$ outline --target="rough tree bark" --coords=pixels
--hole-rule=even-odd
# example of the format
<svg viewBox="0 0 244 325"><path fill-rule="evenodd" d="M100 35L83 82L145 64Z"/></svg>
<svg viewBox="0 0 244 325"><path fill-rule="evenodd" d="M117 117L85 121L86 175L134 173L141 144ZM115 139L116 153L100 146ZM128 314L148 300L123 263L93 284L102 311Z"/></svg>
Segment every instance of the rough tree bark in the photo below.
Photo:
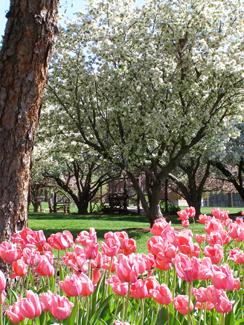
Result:
<svg viewBox="0 0 244 325"><path fill-rule="evenodd" d="M41 100L47 77L47 65L56 32L57 8L59 0L10 0L10 9L7 15L8 20L0 54L0 241L8 239L14 231L21 229L27 222L27 206L30 162L34 139L39 117Z"/></svg>
<svg viewBox="0 0 244 325"><path fill-rule="evenodd" d="M205 165L201 164L201 156L198 157L189 160L187 164L179 164L179 168L183 171L186 178L185 182L178 178L174 175L170 174L169 177L176 186L177 187L173 187L173 190L182 196L187 202L189 206L193 206L196 211L196 218L201 214L201 201L204 190L205 185L210 173L210 162L207 162Z"/></svg>

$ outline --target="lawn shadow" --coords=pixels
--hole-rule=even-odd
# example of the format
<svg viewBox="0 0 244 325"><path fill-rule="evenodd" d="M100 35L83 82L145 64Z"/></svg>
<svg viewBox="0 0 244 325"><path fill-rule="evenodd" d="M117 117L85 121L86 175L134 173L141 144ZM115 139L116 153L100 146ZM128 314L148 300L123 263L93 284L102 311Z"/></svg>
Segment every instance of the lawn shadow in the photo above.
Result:
<svg viewBox="0 0 244 325"><path fill-rule="evenodd" d="M115 221L121 221L140 222L144 222L148 223L148 218L147 220L146 216L140 215L121 215L117 214L105 215L95 214L83 215L71 214L67 215L60 213L55 213L51 214L47 213L29 213L29 219L32 220L61 220L59 219L68 220L85 220L90 221L94 220Z"/></svg>
<svg viewBox="0 0 244 325"><path fill-rule="evenodd" d="M126 231L129 237L132 238L137 239L141 238L144 234L149 232L150 229L148 228L127 228L123 229L119 228L117 229L113 229L113 232L120 231ZM58 232L61 232L65 230L62 228L57 228L55 229L46 229L45 228L44 233L47 239L51 234ZM112 230L108 229L97 229L96 231L98 240L103 240L104 238L104 234ZM70 231L73 235L75 239L79 233L83 230L89 230L87 229L80 229L76 228L78 229L71 229Z"/></svg>

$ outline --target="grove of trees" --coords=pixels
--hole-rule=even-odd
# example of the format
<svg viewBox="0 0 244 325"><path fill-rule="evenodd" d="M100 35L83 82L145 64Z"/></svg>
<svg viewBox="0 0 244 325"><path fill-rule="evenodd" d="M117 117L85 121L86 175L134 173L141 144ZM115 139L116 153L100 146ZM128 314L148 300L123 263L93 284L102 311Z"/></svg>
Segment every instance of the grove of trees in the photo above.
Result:
<svg viewBox="0 0 244 325"><path fill-rule="evenodd" d="M86 12L78 15L76 21L62 30L51 65L46 97L45 106L49 126L60 125L55 129L56 134L66 133L66 141L79 143L85 145L100 156L104 163L108 162L126 172L139 196L144 210L151 224L160 214L159 204L161 189L167 177L178 167L194 172L194 167L181 162L190 154L193 159L193 164L198 164L198 159L194 159L194 152L207 152L214 141L222 137L224 146L231 137L238 135L237 125L243 117L243 108L241 104L243 97L243 60L241 55L243 30L241 9L237 1L181 1L183 2L151 0L139 8L135 6L134 1L93 1ZM141 172L145 177L146 191L142 191L137 177ZM207 172L210 165L207 161Z"/></svg>

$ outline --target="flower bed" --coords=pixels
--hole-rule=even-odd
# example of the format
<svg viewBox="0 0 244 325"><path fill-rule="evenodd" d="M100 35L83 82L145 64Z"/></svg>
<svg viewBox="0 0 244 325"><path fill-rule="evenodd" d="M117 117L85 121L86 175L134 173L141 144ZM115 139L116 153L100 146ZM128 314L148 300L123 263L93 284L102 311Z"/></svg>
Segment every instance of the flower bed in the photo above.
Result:
<svg viewBox="0 0 244 325"><path fill-rule="evenodd" d="M10 265L11 271L7 277L0 271L0 324L64 324L136 324L216 324L241 324L244 320L243 298L244 254L243 250L244 236L244 219L238 218L234 221L230 219L227 212L213 209L212 216L200 215L199 222L205 224L205 235L194 234L188 228L190 218L194 218L195 212L192 207L178 212L179 218L186 229L176 230L163 218L157 219L151 230L152 236L147 243L148 254L136 254L136 241L128 236L125 231L105 233L103 243L98 243L95 230L81 231L75 240L69 231L53 234L46 240L43 231L36 231L26 228L12 236L11 242L1 242L0 247L0 256L3 261Z"/></svg>

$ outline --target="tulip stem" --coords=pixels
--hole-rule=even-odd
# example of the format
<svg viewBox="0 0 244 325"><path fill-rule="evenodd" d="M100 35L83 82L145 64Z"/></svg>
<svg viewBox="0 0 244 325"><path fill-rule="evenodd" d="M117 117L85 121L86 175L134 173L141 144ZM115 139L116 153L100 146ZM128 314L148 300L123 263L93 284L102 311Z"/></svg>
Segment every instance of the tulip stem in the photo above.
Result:
<svg viewBox="0 0 244 325"><path fill-rule="evenodd" d="M221 318L220 325L225 325L225 313L223 313L222 315L221 313Z"/></svg>
<svg viewBox="0 0 244 325"><path fill-rule="evenodd" d="M130 284L128 284L128 292L125 298L123 308L123 315L122 317L123 321L126 321L127 318L128 306L130 291Z"/></svg>
<svg viewBox="0 0 244 325"><path fill-rule="evenodd" d="M2 310L2 300L0 303L0 325L4 324L3 323ZM1 292L1 294L2 294L2 293Z"/></svg>
<svg viewBox="0 0 244 325"><path fill-rule="evenodd" d="M144 323L144 310L145 302L143 298L141 301L141 310L142 308L141 313L141 324L143 325Z"/></svg>
<svg viewBox="0 0 244 325"><path fill-rule="evenodd" d="M191 296L192 284L193 283L189 282L188 287L188 311L187 316L188 314L188 323L191 324L192 324L192 322L190 312L191 300Z"/></svg>

